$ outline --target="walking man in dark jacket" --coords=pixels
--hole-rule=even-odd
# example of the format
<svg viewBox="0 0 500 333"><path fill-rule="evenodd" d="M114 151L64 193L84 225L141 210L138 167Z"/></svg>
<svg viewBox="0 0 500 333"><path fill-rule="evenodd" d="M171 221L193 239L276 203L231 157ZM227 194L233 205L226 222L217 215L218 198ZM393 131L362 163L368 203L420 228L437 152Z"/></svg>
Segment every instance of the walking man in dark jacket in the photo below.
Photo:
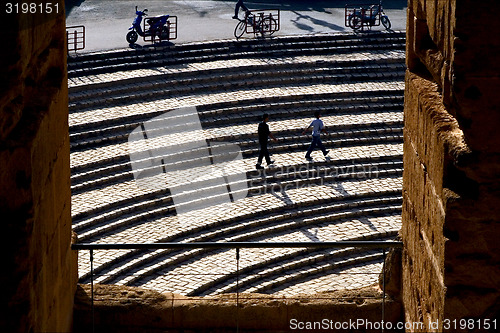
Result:
<svg viewBox="0 0 500 333"><path fill-rule="evenodd" d="M274 163L270 158L267 146L268 144L268 138L271 137L275 141L277 140L270 131L267 123L269 119L269 115L265 113L262 117L262 121L263 122L259 123L258 132L260 148L260 152L256 166L257 169L261 169L265 168L261 166L262 160L265 157L268 166Z"/></svg>

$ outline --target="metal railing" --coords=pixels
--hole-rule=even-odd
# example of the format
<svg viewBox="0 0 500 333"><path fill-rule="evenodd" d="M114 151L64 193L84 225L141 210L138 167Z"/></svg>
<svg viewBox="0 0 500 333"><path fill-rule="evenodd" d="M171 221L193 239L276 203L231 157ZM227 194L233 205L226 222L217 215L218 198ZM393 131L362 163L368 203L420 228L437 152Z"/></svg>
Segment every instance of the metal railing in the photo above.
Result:
<svg viewBox="0 0 500 333"><path fill-rule="evenodd" d="M260 9L250 10L246 12L245 19L246 24L245 28L245 32L249 34L253 34L264 33L271 34L275 32L280 30L280 9L268 9L264 10Z"/></svg>
<svg viewBox="0 0 500 333"><path fill-rule="evenodd" d="M139 250L184 249L188 250L197 249L210 249L214 250L229 249L235 249L236 261L236 305L238 311L239 301L239 292L238 288L239 280L239 273L240 249L271 248L289 249L294 248L325 249L357 248L372 249L378 249L382 250L383 256L382 283L382 299L381 318L383 323L385 316L385 301L386 297L385 284L385 262L387 249L394 248L401 248L404 243L397 241L339 241L335 242L271 242L267 243L253 242L227 242L223 243L209 242L183 243L125 243L103 244L76 243L71 246L72 250L88 250L90 253L90 271L91 299L92 333L95 329L95 324L94 317L95 313L94 304L94 286L93 259L95 250ZM239 330L237 317L236 322L236 330ZM382 332L385 330L382 325Z"/></svg>
<svg viewBox="0 0 500 333"><path fill-rule="evenodd" d="M79 26L70 26L66 27L67 47L67 52L80 50L85 48L85 26L81 25L77 25Z"/></svg>

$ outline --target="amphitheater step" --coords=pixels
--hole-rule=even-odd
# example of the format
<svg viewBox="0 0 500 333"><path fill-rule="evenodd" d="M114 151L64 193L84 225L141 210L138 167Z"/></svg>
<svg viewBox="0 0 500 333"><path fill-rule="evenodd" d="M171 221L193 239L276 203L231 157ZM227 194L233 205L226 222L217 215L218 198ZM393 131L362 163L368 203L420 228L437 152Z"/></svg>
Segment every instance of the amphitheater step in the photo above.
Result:
<svg viewBox="0 0 500 333"><path fill-rule="evenodd" d="M73 230L78 233L79 241L85 243L284 241L389 240L395 236L400 224L401 204L403 93L405 34L384 32L369 34L345 34L277 37L266 40L222 41L176 45L145 50L121 50L70 57L68 61ZM143 250L97 251L93 254L95 282L134 285L196 296L239 291L292 294L306 291L318 286L325 289L367 283L355 278L346 281L344 273L351 272L365 276L359 269L380 270L381 253L358 249L324 250L242 249L239 273L235 267L234 251L201 250ZM203 132L203 145L179 151L169 163L170 153L162 157L161 165L177 177L174 182L155 171L158 166L139 164L149 159L130 155L129 134L136 129L148 126L148 137L162 138L164 130L158 117L183 108L195 109ZM300 133L310 122L315 111L320 111L329 133L321 138L330 151L328 158L314 151L312 163L303 158L311 138ZM275 165L262 170L254 169L259 148L256 127L263 113L270 114L270 127L278 140L269 145ZM241 159L238 168L211 173L198 166L221 160L226 152L217 150L227 144L237 146ZM79 271L81 283L90 279L89 252L80 252ZM199 140L186 130L166 143L171 145ZM145 150L154 155L165 147L156 146ZM145 147L152 141L138 141ZM241 274L236 286L235 273ZM209 158L203 152L211 150Z"/></svg>
<svg viewBox="0 0 500 333"><path fill-rule="evenodd" d="M394 132L390 128L399 127L402 121L402 113L397 109L381 110L374 106L373 108L347 109L343 112L325 112L322 119L333 132L333 138L338 130L340 137L343 130L350 131L355 127L366 128L373 127L373 132L382 131L383 123L386 123L387 132ZM90 168L96 168L126 160L129 154L128 144L125 140L126 136L117 138L113 145L111 140L93 149L73 151L71 155L71 164L72 170L75 174L84 172ZM228 140L235 143L258 139L256 133L257 122L250 123L246 122L223 127L205 126L204 135L207 141L221 141ZM276 133L279 139L281 134L284 138L290 137L290 133L297 135L296 142L301 142L305 138L300 136L301 130L310 123L311 117L294 117L292 113L280 119L275 119L270 123L272 131ZM189 141L185 135L183 141Z"/></svg>
<svg viewBox="0 0 500 333"><path fill-rule="evenodd" d="M139 101L147 102L183 94L190 94L226 91L230 91L236 87L241 90L246 89L281 87L285 85L297 85L326 84L369 81L374 79L390 81L404 79L404 67L400 63L395 66L367 66L357 69L358 72L346 73L326 73L318 71L314 72L296 71L287 71L285 76L273 71L268 75L263 71L258 70L230 76L226 75L219 81L214 81L212 75L197 75L196 79L181 80L176 78L169 81L165 80L154 82L147 86L137 87L131 86L129 91L120 91L114 92L107 90L99 91L95 96L82 95L80 101L70 102L70 112L79 112L103 105L124 106ZM382 71L374 74L373 70Z"/></svg>
<svg viewBox="0 0 500 333"><path fill-rule="evenodd" d="M99 277L96 282L103 283L112 283L133 285L142 284L159 275L163 275L186 265L193 265L204 266L203 261L207 260L216 261L221 261L219 268L224 272L223 263L234 255L230 253L227 259L206 259L226 255L227 251L192 250L182 251L157 250L152 252L133 253L127 256L128 261L121 257L119 261L126 264L118 266L101 266L95 271ZM268 248L266 255L255 256L255 258L246 258L247 265L253 269L257 267L279 265L284 271L283 264L290 263L287 269L297 269L313 262L322 262L317 258L312 258L309 262L300 256L300 251L294 250L275 250L273 255ZM353 239L341 239L345 240L381 240L394 237L397 231L388 226L397 224L397 217L381 213L377 215L366 215L366 221L371 221L374 225L385 224L384 231L366 230L362 237ZM317 223L314 230L337 228L352 228L361 226L356 220L352 220L348 214L343 219L333 220L326 223ZM299 225L285 232L280 238L285 239L293 238L295 233L310 233L307 225ZM261 238L242 237L242 240L266 241L266 238ZM367 250L358 250L357 253L363 253ZM277 238L279 234L273 234L273 239ZM272 270L272 274L276 274L276 270ZM246 268L243 264L240 268Z"/></svg>
<svg viewBox="0 0 500 333"><path fill-rule="evenodd" d="M360 248L352 248L348 249L305 249L293 252L277 257L273 257L265 261L252 265L246 267L236 272L215 279L191 292L188 296L202 296L212 294L243 292L265 292L269 293L271 289L284 286L290 281L297 283L299 279L311 279L314 275L326 273L333 270L340 270L344 268L368 261L381 259L381 255L380 251L369 250ZM389 240L395 235L393 231L388 237L376 234L370 235L370 239L375 239L380 241ZM285 276L291 280L280 280L278 284L275 279ZM328 265L321 265L321 263L328 263ZM235 277L237 272L238 278Z"/></svg>
<svg viewBox="0 0 500 333"><path fill-rule="evenodd" d="M402 108L402 96L398 96L391 93L386 97L382 93L377 97L370 97L367 91L366 97L333 98L329 101L325 99L315 100L317 99L297 101L269 103L263 104L257 103L253 105L197 111L203 128L216 128L225 125L233 126L258 121L263 113L268 113L273 120L280 119L295 119L303 117L310 117L315 111L319 111L324 115L358 114L363 112L390 111L400 112ZM82 126L72 126L70 137L72 151L80 150L98 146L113 144L127 141L130 132L152 118L147 116L142 118L136 117L132 119L123 117L118 119L112 124L108 123L86 124Z"/></svg>
<svg viewBox="0 0 500 333"><path fill-rule="evenodd" d="M108 209L114 209L113 207L125 206L129 205L143 197L154 197L155 193L160 196L167 192L167 185L165 189L151 190L141 190L132 180L130 181L104 187L99 187L91 191L87 191L80 194L74 194L72 199L73 205L73 217L76 224L81 219L95 214L97 215L102 214ZM343 147L335 149L330 152L331 161L320 161L310 164L305 165L305 169L331 167L334 175L336 170L352 163L366 164L366 170L372 170L371 165L375 166L378 161L382 162L386 161L395 162L401 161L400 144L393 145L371 145L363 146ZM285 171L295 172L300 176L301 167L305 161L302 152L293 152L291 153L273 155L279 165L278 168L283 175ZM254 160L243 159L243 161L248 167L246 168L247 172L255 173L254 164Z"/></svg>
<svg viewBox="0 0 500 333"><path fill-rule="evenodd" d="M298 166L289 166L285 169L271 173L265 178L260 177L247 180L240 186L234 182L227 185L233 188L239 188L248 184L252 185L246 190L251 195L279 191L283 188L290 189L300 186L302 187L342 180L389 176L400 176L402 172L402 164L394 161L369 163L365 164L359 163L349 165L348 163L338 164L333 167L323 166L320 171L312 167L306 175L306 168ZM80 223L75 215L74 230L79 233L79 240L86 240L97 236L102 237L128 226L136 225L175 214L175 210L171 197L159 195L155 197L145 197L146 201L135 198L134 203L117 207L113 205L111 210L106 213L102 211L92 217L86 214ZM214 191L208 187L202 188L201 183L195 186L198 188L196 195L197 200L208 200L214 195ZM182 195L192 196L190 192L177 195L176 200ZM196 208L202 207L202 203L197 203ZM299 176L304 178L301 180L297 180ZM213 197L216 202L217 197Z"/></svg>
<svg viewBox="0 0 500 333"><path fill-rule="evenodd" d="M177 45L150 50L141 50L110 52L73 57L68 58L68 74L69 78L142 68L155 67L185 63L201 62L251 57L257 54L262 57L277 57L320 54L345 53L401 49L405 49L405 32L390 33L375 33L370 36L359 36L355 34L345 34L317 36L278 37L263 41L224 41L212 43L204 43Z"/></svg>
<svg viewBox="0 0 500 333"><path fill-rule="evenodd" d="M171 236L157 241L186 241L186 242L215 240L237 241L257 239L271 235L275 236L281 233L289 233L293 228L319 225L320 220L329 225L334 221L345 219L349 217L396 213L400 212L401 198L399 189L370 192L377 189L376 185L364 187L370 184L370 180L361 181L360 180L342 182L344 190L352 186L360 189L350 196L342 193L333 196L330 189L315 186L306 188L288 189L289 198L297 197L297 205L282 203L277 206L271 205L268 199L264 199L260 196L244 200L250 202L254 201L260 209L254 210L249 210L247 214L240 213L232 216L225 215L225 219L218 219L215 213L213 217L214 223L210 224L202 219L197 225L193 219L188 225L178 225L179 221L172 225ZM331 193L323 199L317 199L314 194L324 193ZM239 206L245 207L249 203L241 202ZM264 197L273 197L273 194L268 192ZM153 231L147 225L140 228ZM374 179L375 183L380 183L381 179ZM302 219L302 223L296 223L297 219ZM260 203L263 199L267 203ZM276 214L282 210L283 214ZM172 221L177 220L174 215ZM149 255L150 260L155 259ZM389 177L386 181L392 181ZM171 224L167 221L162 223Z"/></svg>
<svg viewBox="0 0 500 333"><path fill-rule="evenodd" d="M403 141L402 132L402 122L389 125L388 123L380 126L373 124L367 127L358 125L350 127L347 126L337 129L333 125L328 135L324 137L323 142L328 149L366 145L399 143ZM93 189L135 179L130 166L130 160L125 156L123 156L122 162L112 164L106 167L89 165L86 169L74 173L72 177L72 193L76 194ZM308 139L299 132L293 133L281 133L279 132L275 135L281 135L278 141L274 143L271 149L271 154L288 153L302 151L306 151L309 145ZM257 138L253 137L245 140L238 139L243 158L257 158L259 148L257 142ZM175 156L179 162L175 163L176 167L180 169L189 164L194 165L199 164L196 159L192 159L193 150L180 152ZM210 154L212 158L217 158L219 155ZM216 146L218 142L212 142L211 145ZM225 140L234 140L233 136Z"/></svg>

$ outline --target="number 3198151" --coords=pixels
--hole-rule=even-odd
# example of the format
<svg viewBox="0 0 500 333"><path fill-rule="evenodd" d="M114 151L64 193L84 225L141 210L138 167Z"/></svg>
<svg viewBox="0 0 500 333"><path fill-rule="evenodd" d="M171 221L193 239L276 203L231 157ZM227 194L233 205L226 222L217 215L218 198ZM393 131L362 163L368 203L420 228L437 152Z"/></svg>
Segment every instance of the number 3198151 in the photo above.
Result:
<svg viewBox="0 0 500 333"><path fill-rule="evenodd" d="M31 3L26 2L22 3L5 3L5 10L7 14L54 14L58 14L60 9L58 2L53 3L49 2L43 3Z"/></svg>

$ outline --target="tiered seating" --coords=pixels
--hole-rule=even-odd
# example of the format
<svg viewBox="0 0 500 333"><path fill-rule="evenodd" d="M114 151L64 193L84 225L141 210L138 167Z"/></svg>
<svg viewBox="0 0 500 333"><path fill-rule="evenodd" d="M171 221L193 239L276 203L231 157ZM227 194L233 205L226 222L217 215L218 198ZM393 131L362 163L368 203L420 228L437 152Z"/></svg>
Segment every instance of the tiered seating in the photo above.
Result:
<svg viewBox="0 0 500 333"><path fill-rule="evenodd" d="M368 37L352 34L282 37L265 40L223 41L196 43L146 50L126 50L80 56L68 59L73 227L82 242L111 243L149 242L286 241L384 240L394 238L400 225L401 200L404 52L404 33L372 33ZM219 196L211 188L215 175L188 178L190 192L181 185L142 187L136 182L129 153L130 132L146 126L163 115L183 107L196 108L206 142L212 149L222 142L236 144L241 151L241 170L228 170L226 187L237 189L245 197L228 205L221 205ZM243 249L238 278L240 291L289 294L352 287L375 282L377 274L341 274L365 269L378 274L382 253L362 250ZM190 295L203 295L235 291L236 283L234 251L181 250L98 251L94 254L96 282L135 285ZM329 131L322 139L330 151L328 160L316 151L312 164L303 158L311 137L301 134L315 111L320 111ZM270 114L270 128L279 141L269 144L276 166L261 171L254 169L258 153L257 124L263 112ZM203 163L205 146L177 153L173 166L181 170ZM82 282L89 282L89 253L81 252L80 257L80 276ZM173 202L181 196L194 207L204 207L186 214L178 214L180 206ZM223 158L214 152L211 159ZM213 201L218 205L205 207Z"/></svg>

